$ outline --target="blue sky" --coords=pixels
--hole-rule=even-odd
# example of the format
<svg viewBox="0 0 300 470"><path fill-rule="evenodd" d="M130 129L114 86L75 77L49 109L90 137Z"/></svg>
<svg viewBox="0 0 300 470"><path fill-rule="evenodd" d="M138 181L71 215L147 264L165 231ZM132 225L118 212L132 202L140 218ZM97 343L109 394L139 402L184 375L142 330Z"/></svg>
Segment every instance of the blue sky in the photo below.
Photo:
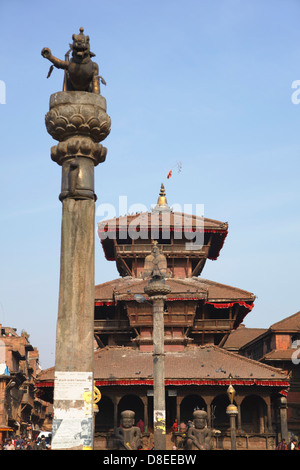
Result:
<svg viewBox="0 0 300 470"><path fill-rule="evenodd" d="M0 323L29 332L31 343L39 349L41 364L44 368L54 365L59 276L61 205L59 198L62 169L50 159L50 147L56 143L45 131L44 117L48 110L50 95L62 89L63 73L57 69L46 79L50 63L41 57L41 49L47 45L57 57L63 58L74 34L82 26L90 37L91 49L108 86L101 88L112 123L111 133L105 142L108 152L106 162L95 168L96 210L102 202L112 204L118 209L120 196L127 196L128 206L139 203L149 208L156 202L161 182L165 183L169 204L204 204L205 217L229 222L229 233L219 259L206 262L202 277L253 292L257 297L255 309L244 319L246 326L264 328L300 310L299 297L299 206L300 106L292 103L292 82L300 79L300 32L299 25L300 3L296 0L213 0L208 2L199 0L121 0L80 2L76 0L60 2L1 0L0 80L6 85L6 104L0 104L1 135L0 224L1 267L0 272ZM96 284L118 276L114 263L105 260L99 241L96 236ZM166 181L167 172L175 166L173 177ZM178 160L182 165L182 172L175 171Z"/></svg>

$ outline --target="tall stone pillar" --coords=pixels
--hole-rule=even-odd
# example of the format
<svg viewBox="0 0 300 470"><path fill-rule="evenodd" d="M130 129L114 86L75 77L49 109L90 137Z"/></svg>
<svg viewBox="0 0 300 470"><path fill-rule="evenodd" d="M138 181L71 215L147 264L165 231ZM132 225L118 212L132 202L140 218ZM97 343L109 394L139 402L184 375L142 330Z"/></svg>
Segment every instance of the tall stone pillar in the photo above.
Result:
<svg viewBox="0 0 300 470"><path fill-rule="evenodd" d="M154 428L154 450L166 450L166 416L165 393L165 382L164 359L164 303L166 299L166 294L170 292L170 288L164 282L164 280L154 280L147 285L144 290L151 300L153 305L153 378L154 400L153 424Z"/></svg>
<svg viewBox="0 0 300 470"><path fill-rule="evenodd" d="M286 397L282 396L281 396L278 401L280 417L280 426L281 436L281 440L284 439L288 442L288 431L287 412L287 401Z"/></svg>
<svg viewBox="0 0 300 470"><path fill-rule="evenodd" d="M229 416L230 422L231 446L231 450L236 450L236 418L238 414L238 409L236 405L234 403L234 398L236 394L235 390L231 384L231 382L227 390L227 394L229 398L230 402L226 409L226 414Z"/></svg>
<svg viewBox="0 0 300 470"><path fill-rule="evenodd" d="M53 94L50 99L50 109L45 118L47 131L59 143L51 149L51 158L62 167L62 183L60 197L62 203L61 255L59 302L57 326L54 395L54 413L52 449L93 449L93 426L94 366L93 362L94 352L94 247L95 219L94 167L105 160L106 150L99 142L105 139L110 131L110 119L106 112L106 101L101 95L80 91L67 91Z"/></svg>

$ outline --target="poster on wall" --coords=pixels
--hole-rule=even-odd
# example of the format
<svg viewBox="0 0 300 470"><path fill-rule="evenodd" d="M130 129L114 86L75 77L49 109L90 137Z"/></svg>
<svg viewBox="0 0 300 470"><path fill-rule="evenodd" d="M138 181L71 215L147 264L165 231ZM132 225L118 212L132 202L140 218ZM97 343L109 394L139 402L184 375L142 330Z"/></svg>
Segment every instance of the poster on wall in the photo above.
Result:
<svg viewBox="0 0 300 470"><path fill-rule="evenodd" d="M94 391L93 380L93 372L56 372L54 386L54 414L52 430L52 449L71 449L73 448L92 449L93 445L93 395Z"/></svg>

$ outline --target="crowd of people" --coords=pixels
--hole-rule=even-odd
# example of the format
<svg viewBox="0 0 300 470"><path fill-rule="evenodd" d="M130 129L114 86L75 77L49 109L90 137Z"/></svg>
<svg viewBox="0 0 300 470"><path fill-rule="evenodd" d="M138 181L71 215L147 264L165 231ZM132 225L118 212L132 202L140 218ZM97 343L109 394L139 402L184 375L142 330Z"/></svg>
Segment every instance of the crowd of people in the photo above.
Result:
<svg viewBox="0 0 300 470"><path fill-rule="evenodd" d="M51 437L45 437L43 434L41 437L35 438L31 438L19 436L12 437L6 438L3 442L1 450L51 450Z"/></svg>
<svg viewBox="0 0 300 470"><path fill-rule="evenodd" d="M293 438L292 438L288 444L285 439L281 439L283 440L279 442L276 448L276 450L300 450L300 443L298 443L297 439Z"/></svg>

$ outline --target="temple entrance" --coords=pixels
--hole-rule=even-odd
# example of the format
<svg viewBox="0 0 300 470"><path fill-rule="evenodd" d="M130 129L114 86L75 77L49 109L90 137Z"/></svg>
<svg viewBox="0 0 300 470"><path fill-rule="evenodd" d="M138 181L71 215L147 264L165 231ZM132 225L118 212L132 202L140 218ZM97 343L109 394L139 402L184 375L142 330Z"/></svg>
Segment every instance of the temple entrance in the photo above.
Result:
<svg viewBox="0 0 300 470"><path fill-rule="evenodd" d="M144 422L144 405L141 399L136 395L131 394L133 395L125 395L120 401L118 405L118 425L119 427L120 419L120 415L122 411L127 410L131 410L135 412L135 425L141 418Z"/></svg>
<svg viewBox="0 0 300 470"><path fill-rule="evenodd" d="M175 392L170 390L166 390L165 400L166 408L166 428L167 432L169 432L176 418L176 394L171 392ZM153 395L151 394L152 395L148 395L148 425L149 431L153 432L153 420L154 404Z"/></svg>
<svg viewBox="0 0 300 470"><path fill-rule="evenodd" d="M241 405L241 417L242 429L247 432L254 433L264 433L266 424L267 416L267 408L266 404L262 398L256 395L252 395L245 397Z"/></svg>
<svg viewBox="0 0 300 470"><path fill-rule="evenodd" d="M175 392L174 394L172 390L167 390L166 397L166 428L167 432L169 432L176 418L176 397Z"/></svg>
<svg viewBox="0 0 300 470"><path fill-rule="evenodd" d="M107 432L114 429L114 405L111 399L106 396L102 396L102 397L98 404L98 408L99 410L95 418L95 431L98 432L103 431Z"/></svg>
<svg viewBox="0 0 300 470"><path fill-rule="evenodd" d="M201 396L194 394L196 395L189 395L184 398L181 403L180 408L180 421L183 422L187 423L188 421L193 419L193 411L197 409L203 410L207 411L206 403L205 402Z"/></svg>
<svg viewBox="0 0 300 470"><path fill-rule="evenodd" d="M215 397L211 404L211 426L216 429L221 430L226 430L229 426L229 418L227 414L226 413L227 406L229 405L229 400L227 394L222 394Z"/></svg>

